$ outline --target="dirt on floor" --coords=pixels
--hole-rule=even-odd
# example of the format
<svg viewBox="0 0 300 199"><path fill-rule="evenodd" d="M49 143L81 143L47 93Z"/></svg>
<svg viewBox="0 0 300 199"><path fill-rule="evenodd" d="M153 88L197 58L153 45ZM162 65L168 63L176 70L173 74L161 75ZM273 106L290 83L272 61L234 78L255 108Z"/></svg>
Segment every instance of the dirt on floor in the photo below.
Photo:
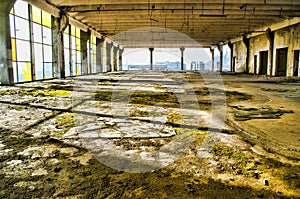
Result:
<svg viewBox="0 0 300 199"><path fill-rule="evenodd" d="M144 72L135 71L85 76L60 80L55 79L41 82L34 82L0 87L0 198L239 198L300 198L300 136L298 119L300 115L300 79L268 78L259 76L188 72Z"/></svg>

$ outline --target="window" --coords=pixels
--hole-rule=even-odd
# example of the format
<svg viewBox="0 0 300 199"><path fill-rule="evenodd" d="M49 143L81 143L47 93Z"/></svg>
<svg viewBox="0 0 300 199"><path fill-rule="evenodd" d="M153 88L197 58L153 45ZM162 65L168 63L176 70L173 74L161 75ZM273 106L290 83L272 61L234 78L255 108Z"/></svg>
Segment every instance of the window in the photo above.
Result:
<svg viewBox="0 0 300 199"><path fill-rule="evenodd" d="M87 45L88 45L88 73L94 73L98 72L96 70L96 37L92 35L91 34L90 39Z"/></svg>
<svg viewBox="0 0 300 199"><path fill-rule="evenodd" d="M32 7L32 28L34 56L35 76L37 80L42 79L52 78L53 76L52 59L52 40L51 19L51 15L40 9L33 6Z"/></svg>
<svg viewBox="0 0 300 199"><path fill-rule="evenodd" d="M25 2L18 0L15 4L13 8L10 13L10 28L11 32L12 54L12 60L14 76L14 82L19 82L30 81L36 79L44 79L53 77L52 60L52 41L51 18L50 14Z"/></svg>
<svg viewBox="0 0 300 199"><path fill-rule="evenodd" d="M64 45L65 65L65 72L66 76L69 76L80 75L82 70L82 65L80 37L80 29L72 25L69 25L66 29L64 33Z"/></svg>
<svg viewBox="0 0 300 199"><path fill-rule="evenodd" d="M22 1L18 0L15 4L10 13L10 25L11 33L12 55L12 61L14 76L14 82L18 82L31 81L32 79L32 71L31 54L30 35L29 8L29 4Z"/></svg>

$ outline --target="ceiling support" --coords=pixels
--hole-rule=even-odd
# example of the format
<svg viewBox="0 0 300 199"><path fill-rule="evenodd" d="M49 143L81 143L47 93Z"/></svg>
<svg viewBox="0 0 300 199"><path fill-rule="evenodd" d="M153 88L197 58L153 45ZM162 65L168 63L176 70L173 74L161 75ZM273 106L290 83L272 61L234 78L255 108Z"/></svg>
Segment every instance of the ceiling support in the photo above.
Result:
<svg viewBox="0 0 300 199"><path fill-rule="evenodd" d="M113 45L112 41L111 43L106 42L106 51L107 57L106 61L107 59L106 64L106 72L110 72L112 71L111 56L111 50L113 46Z"/></svg>
<svg viewBox="0 0 300 199"><path fill-rule="evenodd" d="M96 73L102 73L104 71L103 68L103 56L102 58L103 50L103 43L105 39L103 37L101 38L96 38Z"/></svg>
<svg viewBox="0 0 300 199"><path fill-rule="evenodd" d="M12 59L11 54L12 56L12 50L10 34L10 26L9 13L15 2L16 1L12 0L7 1L1 0L0 3L1 3L0 14L0 27L1 25L0 32L0 84L7 85L12 85L14 84L12 63Z"/></svg>
<svg viewBox="0 0 300 199"><path fill-rule="evenodd" d="M91 70L91 66L89 66L88 56L88 52L87 43L89 43L88 41L90 38L90 31L86 32L85 32L81 30L80 33L80 41L82 57L82 75L84 75L88 74Z"/></svg>
<svg viewBox="0 0 300 199"><path fill-rule="evenodd" d="M212 59L211 68L212 66L211 71L214 71L214 62L215 58L214 53L214 48L212 47L210 47L210 50Z"/></svg>
<svg viewBox="0 0 300 199"><path fill-rule="evenodd" d="M274 43L274 32L272 32L270 28L266 30L266 36L269 41L269 46L268 61L268 75L272 76L273 63L273 59Z"/></svg>
<svg viewBox="0 0 300 199"><path fill-rule="evenodd" d="M230 59L230 72L236 72L234 71L233 56L233 45L230 41L228 44L228 46L230 49L230 56L231 54Z"/></svg>
<svg viewBox="0 0 300 199"><path fill-rule="evenodd" d="M223 69L223 46L222 45L218 45L218 49L220 53L220 67L218 68L221 73Z"/></svg>
<svg viewBox="0 0 300 199"><path fill-rule="evenodd" d="M181 54L181 70L184 70L184 52L185 48L183 47L180 48Z"/></svg>
<svg viewBox="0 0 300 199"><path fill-rule="evenodd" d="M113 71L118 71L118 64L117 66L118 60L118 54L117 56L119 48L118 46L114 46L113 44L113 64L112 62L113 66Z"/></svg>
<svg viewBox="0 0 300 199"><path fill-rule="evenodd" d="M119 58L119 63L118 70L121 71L123 70L122 61L122 55L124 51L124 47L122 50L120 47L120 45L118 50L119 50L118 60Z"/></svg>
<svg viewBox="0 0 300 199"><path fill-rule="evenodd" d="M150 70L153 70L153 54L154 48L149 48L150 54Z"/></svg>
<svg viewBox="0 0 300 199"><path fill-rule="evenodd" d="M250 39L245 36L243 36L243 43L245 44L246 48L246 62L245 73L248 74L249 72L249 64L250 48Z"/></svg>

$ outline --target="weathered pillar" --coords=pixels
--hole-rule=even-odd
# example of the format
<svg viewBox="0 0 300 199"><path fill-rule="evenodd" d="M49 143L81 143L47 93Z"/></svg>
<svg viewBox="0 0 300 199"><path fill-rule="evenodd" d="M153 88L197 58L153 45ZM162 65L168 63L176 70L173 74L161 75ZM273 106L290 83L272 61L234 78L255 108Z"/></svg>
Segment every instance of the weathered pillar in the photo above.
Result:
<svg viewBox="0 0 300 199"><path fill-rule="evenodd" d="M112 41L111 43L106 42L106 48L107 62L106 64L107 70L106 72L111 72L112 70L111 55L111 50L113 46L113 45Z"/></svg>
<svg viewBox="0 0 300 199"><path fill-rule="evenodd" d="M118 46L113 46L113 71L118 71L118 67L117 65L118 59L118 48L119 50Z"/></svg>
<svg viewBox="0 0 300 199"><path fill-rule="evenodd" d="M58 18L52 17L52 23L53 37L52 35L53 41L53 67L54 77L59 78L65 78L65 73L64 54L64 48L63 43L64 45L63 36L64 32L69 23L68 21L68 17L64 16L66 15L61 15L60 18Z"/></svg>
<svg viewBox="0 0 300 199"><path fill-rule="evenodd" d="M215 59L214 52L214 48L211 47L210 50L212 58L212 64L211 62L212 69L210 70L214 71L214 63Z"/></svg>
<svg viewBox="0 0 300 199"><path fill-rule="evenodd" d="M234 67L233 60L233 45L230 41L228 44L228 46L230 49L230 56L231 54L230 59L230 72L234 72L234 68L233 65Z"/></svg>
<svg viewBox="0 0 300 199"><path fill-rule="evenodd" d="M250 39L245 36L243 38L243 43L245 44L246 48L246 64L245 73L248 74L249 72L249 63L250 49Z"/></svg>
<svg viewBox="0 0 300 199"><path fill-rule="evenodd" d="M119 48L119 58L118 56L119 62L119 71L122 71L123 70L122 65L122 55L124 51L124 47L123 49Z"/></svg>
<svg viewBox="0 0 300 199"><path fill-rule="evenodd" d="M154 48L149 48L150 52L150 70L153 70L153 54Z"/></svg>
<svg viewBox="0 0 300 199"><path fill-rule="evenodd" d="M82 57L82 75L85 75L89 73L87 72L92 70L89 70L88 59L88 50L87 45L88 41L90 38L90 31L86 32L85 32L81 30L80 31L80 41Z"/></svg>
<svg viewBox="0 0 300 199"><path fill-rule="evenodd" d="M181 54L181 70L184 70L184 52L185 48L183 47L180 48Z"/></svg>
<svg viewBox="0 0 300 199"><path fill-rule="evenodd" d="M96 38L96 73L102 73L104 71L103 68L103 43L105 39L106 38L101 37L103 38Z"/></svg>
<svg viewBox="0 0 300 199"><path fill-rule="evenodd" d="M9 13L15 2L15 0L0 0L1 5L0 8L0 60L0 83L3 85L13 85L14 83L13 75L12 60L12 50L10 34L10 26Z"/></svg>
<svg viewBox="0 0 300 199"><path fill-rule="evenodd" d="M218 45L218 49L220 53L220 67L219 71L222 72L223 66L223 46L222 45Z"/></svg>
<svg viewBox="0 0 300 199"><path fill-rule="evenodd" d="M266 30L266 36L269 41L269 46L268 61L268 75L272 76L273 70L273 59L274 43L274 32L271 31L270 28Z"/></svg>

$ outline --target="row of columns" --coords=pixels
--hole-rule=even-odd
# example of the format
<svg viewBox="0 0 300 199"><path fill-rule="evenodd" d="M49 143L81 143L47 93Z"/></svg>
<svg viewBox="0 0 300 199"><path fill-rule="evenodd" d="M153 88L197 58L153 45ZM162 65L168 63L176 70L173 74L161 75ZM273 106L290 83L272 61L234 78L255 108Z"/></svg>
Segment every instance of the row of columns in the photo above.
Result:
<svg viewBox="0 0 300 199"><path fill-rule="evenodd" d="M181 65L180 69L183 70L184 70L184 52L185 48L183 47L180 48L181 54L181 63L180 67ZM153 70L153 54L154 48L149 48L150 54L150 70Z"/></svg>
<svg viewBox="0 0 300 199"><path fill-rule="evenodd" d="M220 45L216 48L219 50L220 54L220 67L219 71L222 72L223 68L223 46ZM184 52L185 48L183 47L180 48L181 54L181 59L180 70L184 70ZM214 48L210 48L210 50L212 58L212 66L211 70L214 71L215 71L215 65L214 67L215 57ZM153 54L154 48L149 48L150 54L150 70L153 70ZM231 59L230 66L231 72L234 72L233 61L233 55L231 52ZM228 45L231 51L232 53L233 51L233 45L234 44L230 43Z"/></svg>
<svg viewBox="0 0 300 199"><path fill-rule="evenodd" d="M0 74L0 83L4 85L13 85L14 83L12 61L12 50L10 32L10 26L9 13L15 2L15 0L0 0L1 5L0 8ZM96 72L108 72L122 70L122 54L124 50L119 46L115 46L112 42L110 43L106 42L104 38L97 38L96 43ZM65 78L65 74L64 51L64 41L63 41L65 29L68 27L69 23L68 17L61 15L58 19L52 16L53 46L53 73L54 77L59 78ZM91 32L89 31L87 32L81 31L81 44L80 44L82 55L82 74L84 75L90 73L91 69L88 63L88 50L87 43L90 38ZM104 63L103 58L103 48L105 42L106 48L107 61L108 62ZM106 63L106 70L104 70L104 66ZM113 56L111 55L111 51L113 51Z"/></svg>
<svg viewBox="0 0 300 199"><path fill-rule="evenodd" d="M107 59L106 68L106 72L118 71L122 70L122 55L124 51L124 49L121 49L119 45L117 46L115 46L112 42L110 43L107 42L106 45L106 61ZM104 70L100 71L103 72L103 71Z"/></svg>

